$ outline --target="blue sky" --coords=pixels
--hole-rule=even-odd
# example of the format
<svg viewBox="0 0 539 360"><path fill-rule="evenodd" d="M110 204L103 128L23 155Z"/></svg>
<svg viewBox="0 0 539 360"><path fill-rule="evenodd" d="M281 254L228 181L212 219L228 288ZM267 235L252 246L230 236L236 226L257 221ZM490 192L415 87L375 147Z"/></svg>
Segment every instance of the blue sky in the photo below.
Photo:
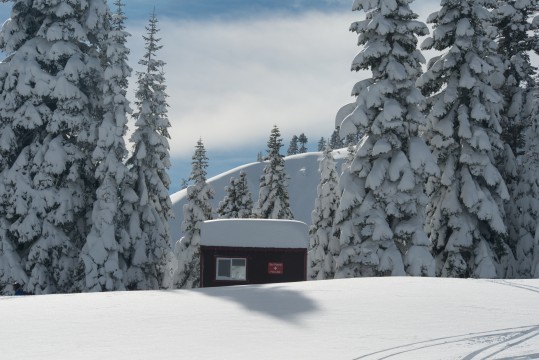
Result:
<svg viewBox="0 0 539 360"><path fill-rule="evenodd" d="M222 18L233 19L239 17L251 17L270 12L276 12L296 14L311 10L328 11L348 10L351 6L351 1L345 0L159 0L154 2L145 0L128 0L130 16L132 19L145 18L148 11L155 5L157 13L178 19L195 19Z"/></svg>
<svg viewBox="0 0 539 360"><path fill-rule="evenodd" d="M209 157L208 176L213 176L237 166L255 161L258 151L265 151L267 139L273 125L278 125L282 132L285 152L292 135L304 132L309 139L308 148L313 151L320 137L328 137L334 129L334 117L339 108L353 100L350 95L353 85L367 74L349 72L351 61L358 51L356 35L348 31L351 22L363 18L363 12L351 12L352 0L156 0L126 0L127 29L132 35L129 41L131 51L130 62L135 71L139 70L137 62L143 54L143 35L148 16L155 6L160 25L163 48L158 55L166 64L165 69L171 126L171 193L179 189L181 178L189 178L191 157L197 140L202 137ZM423 17L438 7L437 2L419 0L411 6ZM0 19L8 19L11 3L0 4ZM129 97L133 100L135 72L130 82Z"/></svg>

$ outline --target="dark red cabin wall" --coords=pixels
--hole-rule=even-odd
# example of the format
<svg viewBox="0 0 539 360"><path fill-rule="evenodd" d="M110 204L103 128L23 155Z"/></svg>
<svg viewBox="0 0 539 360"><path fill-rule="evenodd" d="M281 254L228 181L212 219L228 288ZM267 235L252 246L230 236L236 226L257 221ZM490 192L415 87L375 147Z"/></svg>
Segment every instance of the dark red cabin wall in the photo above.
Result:
<svg viewBox="0 0 539 360"><path fill-rule="evenodd" d="M285 249L263 248L245 248L201 246L201 283L202 287L208 287L223 286L245 284L258 284L301 281L306 281L306 263L307 249ZM247 259L247 280L244 282L239 282L215 280L216 270L216 257L235 257ZM268 274L268 263L271 262L283 263L284 270L282 274Z"/></svg>

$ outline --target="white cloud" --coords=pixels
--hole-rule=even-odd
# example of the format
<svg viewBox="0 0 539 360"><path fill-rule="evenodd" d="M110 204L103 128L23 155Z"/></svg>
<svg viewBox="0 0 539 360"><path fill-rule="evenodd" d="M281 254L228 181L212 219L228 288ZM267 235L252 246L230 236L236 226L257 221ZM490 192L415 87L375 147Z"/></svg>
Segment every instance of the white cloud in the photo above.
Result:
<svg viewBox="0 0 539 360"><path fill-rule="evenodd" d="M306 133L313 147L321 136L328 137L333 130L335 114L341 106L353 100L350 95L353 84L366 75L350 72L350 65L359 48L355 46L357 35L347 31L351 22L364 18L364 12L349 12L340 13L309 12L295 15L272 13L235 21L210 19L201 21L184 21L162 20L160 24L163 48L158 55L168 64L165 68L169 97L171 128L171 152L173 157L190 158L197 139L202 136L207 149L215 151L241 149L251 146L263 148L273 124L277 124L286 140L293 134ZM132 51L131 60L134 64L143 55L143 25L129 29L133 35L130 41ZM411 7L419 13L422 21L439 6L427 1L419 1Z"/></svg>
<svg viewBox="0 0 539 360"><path fill-rule="evenodd" d="M171 131L171 154L177 157L190 157L197 138L202 137L207 148L228 150L258 144L263 148L272 127L276 123L285 137L304 132L314 144L320 136L326 137L332 133L335 114L339 107L352 100L349 95L354 83L359 79L357 74L350 73L350 64L358 49L355 45L356 36L348 31L349 24L358 14L349 13L337 14L307 13L300 16L269 14L267 18L247 19L234 22L228 21L180 22L160 21L163 48L158 55L168 64L165 68L169 96ZM140 28L129 28L133 35L130 42L133 63L143 55L141 36L144 30Z"/></svg>

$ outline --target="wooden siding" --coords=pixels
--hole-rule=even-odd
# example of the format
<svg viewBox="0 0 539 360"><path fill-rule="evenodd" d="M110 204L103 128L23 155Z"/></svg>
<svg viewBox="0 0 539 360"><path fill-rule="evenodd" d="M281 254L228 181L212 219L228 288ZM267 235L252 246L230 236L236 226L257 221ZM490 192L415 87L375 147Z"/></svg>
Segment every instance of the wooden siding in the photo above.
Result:
<svg viewBox="0 0 539 360"><path fill-rule="evenodd" d="M201 287L208 287L225 286L247 284L259 284L302 281L306 281L307 249L275 248L260 248L228 247L200 246L200 265ZM216 280L216 260L218 257L229 258L247 258L246 281L238 281ZM269 274L268 263L283 263L283 274Z"/></svg>

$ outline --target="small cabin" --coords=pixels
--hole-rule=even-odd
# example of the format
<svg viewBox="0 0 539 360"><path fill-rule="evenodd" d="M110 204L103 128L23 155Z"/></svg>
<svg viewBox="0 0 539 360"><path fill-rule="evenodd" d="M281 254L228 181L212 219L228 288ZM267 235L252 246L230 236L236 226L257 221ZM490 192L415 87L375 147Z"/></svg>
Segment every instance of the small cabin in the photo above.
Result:
<svg viewBox="0 0 539 360"><path fill-rule="evenodd" d="M307 268L307 252L309 241L307 225L303 222L291 220L257 219L220 219L206 221L202 224L200 243L200 281L201 287L210 287L236 285L305 281Z"/></svg>

